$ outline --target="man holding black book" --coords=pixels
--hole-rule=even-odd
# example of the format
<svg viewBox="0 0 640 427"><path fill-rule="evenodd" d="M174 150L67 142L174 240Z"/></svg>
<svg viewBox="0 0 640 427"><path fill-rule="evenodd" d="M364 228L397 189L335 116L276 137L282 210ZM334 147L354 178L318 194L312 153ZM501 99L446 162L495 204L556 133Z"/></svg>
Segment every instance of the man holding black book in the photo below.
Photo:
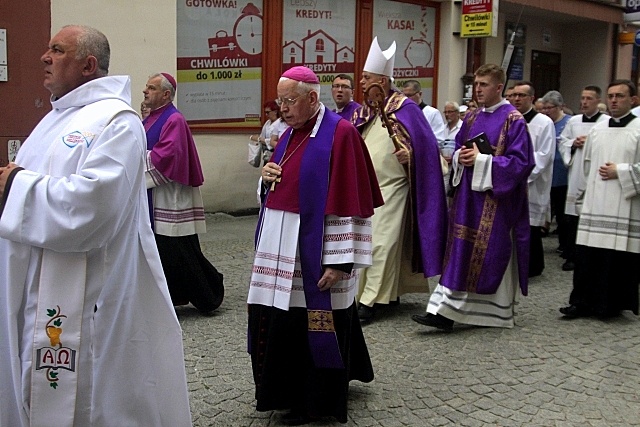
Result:
<svg viewBox="0 0 640 427"><path fill-rule="evenodd" d="M514 308L518 287L523 295L527 295L529 251L529 222L527 188L527 179L534 166L533 148L525 121L520 113L501 96L506 77L504 72L498 65L488 64L480 67L475 74L475 90L477 98L482 107L468 114L456 139L456 150L452 159L454 196L449 213L449 239L446 250L443 273L438 284L429 301L426 315L413 315L412 319L420 324L450 331L456 322L474 325L510 328L514 326Z"/></svg>

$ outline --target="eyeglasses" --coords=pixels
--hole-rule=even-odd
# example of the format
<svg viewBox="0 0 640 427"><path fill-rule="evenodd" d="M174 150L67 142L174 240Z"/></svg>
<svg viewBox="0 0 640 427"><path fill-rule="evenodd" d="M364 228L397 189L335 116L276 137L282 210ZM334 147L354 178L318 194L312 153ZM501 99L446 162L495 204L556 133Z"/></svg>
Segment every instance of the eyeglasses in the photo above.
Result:
<svg viewBox="0 0 640 427"><path fill-rule="evenodd" d="M264 110L264 113L267 114L271 113L273 110Z"/></svg>
<svg viewBox="0 0 640 427"><path fill-rule="evenodd" d="M414 96L420 92L414 92L412 93L404 93L405 96L409 98L413 97Z"/></svg>
<svg viewBox="0 0 640 427"><path fill-rule="evenodd" d="M512 92L511 97L516 98L523 98L531 96L531 95L524 93L513 93Z"/></svg>
<svg viewBox="0 0 640 427"><path fill-rule="evenodd" d="M446 114L449 114L458 113L458 111L454 110L444 110L445 115Z"/></svg>
<svg viewBox="0 0 640 427"><path fill-rule="evenodd" d="M542 109L543 111L547 111L552 110L556 108L558 108L560 107L555 105L552 105L548 106L543 106Z"/></svg>
<svg viewBox="0 0 640 427"><path fill-rule="evenodd" d="M275 101L278 106L293 106L299 98L304 97L302 96L306 96L309 94L302 94L304 95L300 95L297 97L292 99L292 98L281 97L276 99Z"/></svg>
<svg viewBox="0 0 640 427"><path fill-rule="evenodd" d="M334 89L338 89L349 90L353 89L349 86L344 84L333 84L332 87Z"/></svg>

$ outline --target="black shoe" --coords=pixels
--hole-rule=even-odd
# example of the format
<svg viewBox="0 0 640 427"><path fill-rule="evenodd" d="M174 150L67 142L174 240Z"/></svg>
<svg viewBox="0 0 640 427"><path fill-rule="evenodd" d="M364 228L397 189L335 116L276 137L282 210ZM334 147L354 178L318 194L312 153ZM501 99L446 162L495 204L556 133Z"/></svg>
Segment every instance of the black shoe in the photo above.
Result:
<svg viewBox="0 0 640 427"><path fill-rule="evenodd" d="M358 316L361 322L370 322L373 318L375 315L376 310L374 307L370 307L363 304L359 304L358 311Z"/></svg>
<svg viewBox="0 0 640 427"><path fill-rule="evenodd" d="M572 271L575 269L575 265L574 262L567 260L562 266L562 270L565 271Z"/></svg>
<svg viewBox="0 0 640 427"><path fill-rule="evenodd" d="M391 306L398 306L400 303L400 297L397 297L396 300L392 301L390 301L388 305Z"/></svg>
<svg viewBox="0 0 640 427"><path fill-rule="evenodd" d="M570 319L582 317L588 317L591 315L590 311L573 304L559 309L560 313L564 315L565 317Z"/></svg>
<svg viewBox="0 0 640 427"><path fill-rule="evenodd" d="M282 416L281 419L282 424L288 426L298 426L307 424L312 421L308 415L300 413L296 411L290 411Z"/></svg>
<svg viewBox="0 0 640 427"><path fill-rule="evenodd" d="M415 314L411 316L411 319L416 322L423 325L437 328L446 331L450 331L453 329L453 325L454 321L443 316L439 314L435 315L428 313L425 315L419 315Z"/></svg>

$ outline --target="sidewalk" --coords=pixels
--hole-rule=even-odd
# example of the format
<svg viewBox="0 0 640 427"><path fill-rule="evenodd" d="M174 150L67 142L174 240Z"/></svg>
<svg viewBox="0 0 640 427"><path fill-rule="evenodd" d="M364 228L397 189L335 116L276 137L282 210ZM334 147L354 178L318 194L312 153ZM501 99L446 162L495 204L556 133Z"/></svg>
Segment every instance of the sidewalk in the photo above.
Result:
<svg viewBox="0 0 640 427"><path fill-rule="evenodd" d="M567 303L573 273L561 271L562 259L555 253L556 237L545 238L546 268L543 275L532 280L528 297L521 298L516 317L517 326L511 330L455 326L453 333L445 333L413 323L408 316L424 311L428 296L416 294L402 296L400 305L379 313L375 322L363 327L377 378L371 384L351 383L348 426L623 426L640 425L640 319L627 311L622 317L605 322L591 319L562 320L557 308ZM256 216L234 218L224 214L207 215L208 234L200 236L203 252L225 276L226 297L222 305L212 317L203 317L191 306L176 308L183 329L186 364L194 426L277 426L280 413L257 413L254 408L254 390L249 356L246 352L246 297L253 255L253 238ZM314 426L342 425L324 420L310 424Z"/></svg>

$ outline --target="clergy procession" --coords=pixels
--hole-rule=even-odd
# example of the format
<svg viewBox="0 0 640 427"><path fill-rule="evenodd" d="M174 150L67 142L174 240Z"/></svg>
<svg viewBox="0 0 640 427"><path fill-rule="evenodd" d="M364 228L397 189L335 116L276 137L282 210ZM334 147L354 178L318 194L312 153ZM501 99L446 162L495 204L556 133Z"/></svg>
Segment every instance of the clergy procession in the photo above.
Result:
<svg viewBox="0 0 640 427"><path fill-rule="evenodd" d="M374 36L363 69L331 80L332 107L321 102L321 79L310 69L300 65L285 70L277 82L275 104L287 129L275 135L273 153L260 169L260 202L246 283L233 283L215 267L203 247L218 236L208 231L201 188L206 176L188 122L173 103L179 86L173 74L153 72L142 90L145 118L135 112L130 77L109 75L110 47L106 36L92 27L70 24L54 34L40 59L52 109L36 126L12 163L0 168L0 314L1 359L0 427L57 426L333 425L328 423L360 425L349 410L354 403L359 415L373 397L362 390L388 378L386 357L403 349L382 349L376 332L392 321L402 325L399 343L408 333L435 374L448 378L452 366L475 363L456 356L456 347L475 336L492 336L496 347L510 346L497 331L527 331L536 320L520 314L521 298L539 292L554 268L573 289L540 316L552 316L560 331L585 317L593 329L639 310L640 258L640 121L631 109L639 103L634 83L616 79L604 90L585 81L580 100L580 114L572 115L558 90L538 95L532 82L516 81L505 98L507 74L496 64L482 64L473 72L473 109L449 100L444 114L423 102L421 83L409 79L400 89L394 82L395 43L382 47ZM200 358L184 350L187 345L201 351L183 325L216 323L225 314L235 315L244 332L232 339L245 350L244 372L226 383L247 382L255 414L231 423L207 420L200 410L199 389L190 382ZM213 372L237 362L224 359L230 344L213 341L203 351L222 366L207 366ZM406 389L441 396L438 382L423 384L392 368ZM225 284L243 297L244 308L224 308ZM444 340L454 351L430 352L430 343ZM498 416L487 424L511 424ZM366 425L379 425L374 411ZM608 112L597 109L604 95ZM393 406L393 394L380 400ZM450 418L443 425L464 425ZM186 314L192 305L199 317ZM209 338L221 332L204 330ZM415 419L400 424L417 425Z"/></svg>

